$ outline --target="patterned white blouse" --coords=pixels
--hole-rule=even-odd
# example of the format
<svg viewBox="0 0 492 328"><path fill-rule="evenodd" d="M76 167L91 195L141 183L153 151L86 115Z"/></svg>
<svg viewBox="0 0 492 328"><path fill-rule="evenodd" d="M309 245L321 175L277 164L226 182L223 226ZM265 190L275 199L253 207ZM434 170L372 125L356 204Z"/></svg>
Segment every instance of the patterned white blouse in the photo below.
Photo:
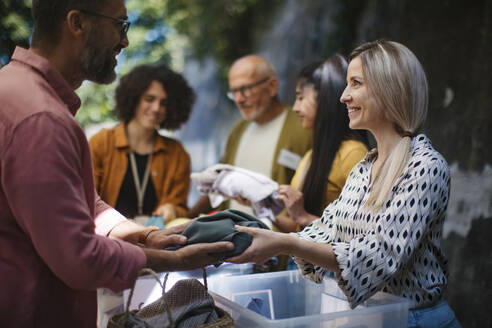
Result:
<svg viewBox="0 0 492 328"><path fill-rule="evenodd" d="M365 158L353 168L338 199L327 206L321 218L315 221L297 234L301 238L319 243L331 243L342 273L335 278L346 295L352 308L364 301L380 290L407 298L413 302L413 307L422 307L439 300L447 284L447 262L441 249L440 244L443 223L449 198L450 180L449 168L445 160L432 146L428 138L422 134L413 138L411 145L411 158L402 175L398 178L385 203L377 213L372 213L363 206L367 200L370 189L369 183L371 168L376 156L375 150L368 153ZM327 269L309 263L300 258L294 258L304 276L320 284Z"/></svg>

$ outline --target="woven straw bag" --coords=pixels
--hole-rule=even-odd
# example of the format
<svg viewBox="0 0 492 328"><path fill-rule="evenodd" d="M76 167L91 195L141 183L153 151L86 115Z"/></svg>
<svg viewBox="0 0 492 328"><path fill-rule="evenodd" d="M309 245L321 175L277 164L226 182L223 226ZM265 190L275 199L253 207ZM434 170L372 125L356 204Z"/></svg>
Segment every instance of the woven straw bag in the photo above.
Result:
<svg viewBox="0 0 492 328"><path fill-rule="evenodd" d="M158 281L163 291L161 298L154 302L138 310L129 311L129 308L135 287L134 283L129 295L126 309L124 313L113 315L109 320L107 328L177 328L186 327L209 328L229 328L234 327L234 322L229 314L215 305L212 298L207 291L206 271L203 268L205 286L200 283L197 279L186 279L178 281L174 287L166 293L165 287L168 276L167 273L163 285L157 275L152 269L143 269L139 272L138 276L150 274ZM211 310L212 307L215 311Z"/></svg>

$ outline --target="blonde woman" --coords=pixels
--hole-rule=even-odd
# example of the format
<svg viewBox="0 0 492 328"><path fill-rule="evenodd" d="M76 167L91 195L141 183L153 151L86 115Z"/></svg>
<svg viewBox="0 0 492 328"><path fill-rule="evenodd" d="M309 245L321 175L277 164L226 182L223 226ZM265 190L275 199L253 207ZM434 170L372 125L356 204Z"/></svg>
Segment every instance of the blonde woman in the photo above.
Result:
<svg viewBox="0 0 492 328"><path fill-rule="evenodd" d="M439 243L449 197L450 178L448 165L442 156L434 149L426 135L416 133L426 117L427 107L427 81L423 68L413 53L403 45L389 41L377 41L364 44L353 51L349 58L346 87L340 101L346 104L350 128L367 130L373 134L378 146L353 168L338 199L326 207L322 216L297 234L284 234L260 229L236 228L254 235L254 241L245 253L229 260L238 263L250 261L260 263L274 255L283 254L292 255L304 276L320 283L326 271L334 271L336 280L353 308L380 290L407 298L412 304L409 314L409 327L461 327L443 297L448 278L445 258Z"/></svg>

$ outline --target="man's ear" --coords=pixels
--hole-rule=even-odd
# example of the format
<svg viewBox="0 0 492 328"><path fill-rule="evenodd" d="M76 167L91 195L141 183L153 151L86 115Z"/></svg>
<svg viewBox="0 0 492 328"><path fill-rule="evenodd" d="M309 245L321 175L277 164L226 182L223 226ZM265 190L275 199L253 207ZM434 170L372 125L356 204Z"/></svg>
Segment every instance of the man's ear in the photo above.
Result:
<svg viewBox="0 0 492 328"><path fill-rule="evenodd" d="M278 80L276 76L272 76L268 82L270 96L273 97L277 95L278 89Z"/></svg>
<svg viewBox="0 0 492 328"><path fill-rule="evenodd" d="M67 14L65 23L69 32L75 37L80 37L84 35L88 29L89 27L89 22L88 20L80 11L76 10L70 10Z"/></svg>

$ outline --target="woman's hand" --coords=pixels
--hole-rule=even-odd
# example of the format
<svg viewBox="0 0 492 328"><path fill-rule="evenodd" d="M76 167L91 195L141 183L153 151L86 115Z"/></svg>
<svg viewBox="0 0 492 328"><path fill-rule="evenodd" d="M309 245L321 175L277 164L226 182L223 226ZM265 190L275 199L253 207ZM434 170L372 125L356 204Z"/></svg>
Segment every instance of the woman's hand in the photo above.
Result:
<svg viewBox="0 0 492 328"><path fill-rule="evenodd" d="M226 260L227 262L238 263L246 263L251 262L259 264L263 264L272 257L285 253L289 237L289 235L287 234L276 232L270 230L257 228L250 228L236 225L234 229L250 234L253 238L251 245L241 254Z"/></svg>
<svg viewBox="0 0 492 328"><path fill-rule="evenodd" d="M233 198L231 199L233 199L240 204L244 206L246 206L251 207L251 203L248 199L244 198L243 197L238 195L239 196L237 196Z"/></svg>
<svg viewBox="0 0 492 328"><path fill-rule="evenodd" d="M290 218L302 227L309 225L313 220L317 219L317 217L307 212L304 207L304 200L302 192L296 189L289 185L280 185L278 190L279 198L283 201L286 208L289 214Z"/></svg>
<svg viewBox="0 0 492 328"><path fill-rule="evenodd" d="M285 207L289 213L290 217L297 222L297 218L307 213L304 207L304 195L298 190L289 185L279 185L278 190L279 197L284 203Z"/></svg>
<svg viewBox="0 0 492 328"><path fill-rule="evenodd" d="M301 213L305 212L304 207L304 200L302 192L296 189L289 185L280 185L278 189L279 197L283 202L292 218L296 215L291 215L294 214Z"/></svg>
<svg viewBox="0 0 492 328"><path fill-rule="evenodd" d="M225 261L235 263L245 263L250 262L262 264L272 257L281 254L285 254L301 258L309 262L326 268L340 274L338 263L331 244L324 244L302 239L293 234L280 233L265 229L253 228L249 228L241 226L235 226L235 230L246 232L253 236L253 242L242 254L228 259Z"/></svg>
<svg viewBox="0 0 492 328"><path fill-rule="evenodd" d="M162 216L164 219L164 223L165 223L169 222L177 217L177 213L176 209L174 205L169 203L167 203L158 207L152 214L154 216Z"/></svg>

